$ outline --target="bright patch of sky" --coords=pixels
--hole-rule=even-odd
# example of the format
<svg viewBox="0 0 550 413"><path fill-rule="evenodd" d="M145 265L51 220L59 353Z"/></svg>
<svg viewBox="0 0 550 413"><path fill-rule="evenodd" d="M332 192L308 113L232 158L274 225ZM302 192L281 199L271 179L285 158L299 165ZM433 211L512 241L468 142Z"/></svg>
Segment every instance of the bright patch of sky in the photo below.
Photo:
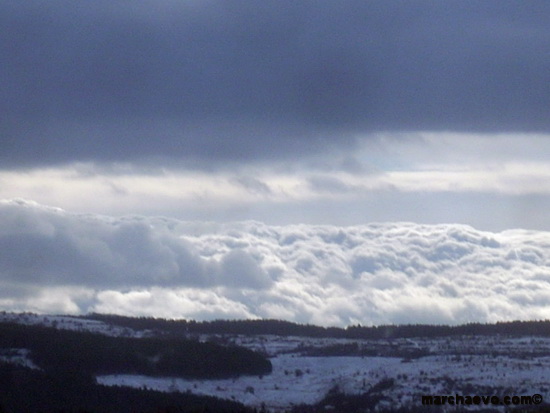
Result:
<svg viewBox="0 0 550 413"><path fill-rule="evenodd" d="M301 162L290 161L243 165L214 171L203 171L157 166L153 169L141 169L129 164L111 165L107 168L90 163L79 163L26 170L11 170L0 172L0 199L22 198L75 211L117 215L138 213L171 216L187 220L231 221L253 219L279 225L302 222L306 210L309 223L352 225L373 221L460 222L485 229L528 228L550 229L550 219L539 214L536 221L528 212L550 202L550 163L544 159L544 153L550 153L550 138L545 135L495 135L431 133L382 135L366 140L353 152L304 158ZM336 204L345 209L338 218L332 211ZM457 206L448 208L449 198L453 198ZM525 208L525 215L518 211L522 204ZM417 200L411 205L411 196Z"/></svg>

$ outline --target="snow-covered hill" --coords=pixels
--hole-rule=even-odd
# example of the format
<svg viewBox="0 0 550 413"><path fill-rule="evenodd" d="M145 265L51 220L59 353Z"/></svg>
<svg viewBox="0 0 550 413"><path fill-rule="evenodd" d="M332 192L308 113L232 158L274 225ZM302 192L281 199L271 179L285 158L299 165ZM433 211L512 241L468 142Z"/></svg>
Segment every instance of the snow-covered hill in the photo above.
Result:
<svg viewBox="0 0 550 413"><path fill-rule="evenodd" d="M237 378L220 380L194 380L178 377L152 377L133 375L113 375L96 377L99 384L119 385L173 392L188 392L236 400L250 406L260 407L263 403L271 412L286 411L296 405L319 403L332 388L347 394L365 393L381 382L394 383L384 391L380 405L391 409L405 406L420 405L422 395L500 396L530 396L537 394L550 397L550 338L533 336L514 337L497 335L426 338L405 338L365 340L265 335L202 335L194 337L202 341L214 341L240 345L267 354L273 366L273 373L262 376L242 376ZM81 317L0 313L0 321L8 321L119 336L143 337L156 334L152 331L139 331ZM1 349L0 359L36 368L28 351L24 349ZM338 349L354 349L355 355L337 356ZM486 406L465 406L475 410Z"/></svg>
<svg viewBox="0 0 550 413"><path fill-rule="evenodd" d="M387 340L383 345L404 349L412 346L429 350L429 356L411 359L396 357L341 357L335 356L319 357L303 356L300 350L306 347L327 347L344 341L336 339L315 339L295 337L234 337L235 341L252 348L263 348L270 355L274 373L261 377L246 377L224 380L188 380L180 378L155 378L140 376L118 375L98 377L98 382L109 385L122 385L166 391L182 391L233 399L255 407L264 403L271 411L284 411L291 407L302 403L311 404L319 402L335 386L344 393L359 394L367 391L381 381L388 379L394 379L394 386L383 393L386 399L382 404L389 408L397 408L402 406L421 405L421 395L473 395L505 396L542 394L544 398L550 392L550 339L530 337L516 338L494 337L471 337L427 339L421 338L413 339ZM358 341L359 345L368 346L374 344L366 341ZM488 407L483 405L471 408Z"/></svg>
<svg viewBox="0 0 550 413"><path fill-rule="evenodd" d="M12 322L29 325L42 325L48 327L52 327L60 329L78 331L85 331L117 337L143 337L152 334L148 331L138 331L127 328L123 328L101 321L79 317L60 315L51 315L28 313L20 313L0 312L0 322Z"/></svg>

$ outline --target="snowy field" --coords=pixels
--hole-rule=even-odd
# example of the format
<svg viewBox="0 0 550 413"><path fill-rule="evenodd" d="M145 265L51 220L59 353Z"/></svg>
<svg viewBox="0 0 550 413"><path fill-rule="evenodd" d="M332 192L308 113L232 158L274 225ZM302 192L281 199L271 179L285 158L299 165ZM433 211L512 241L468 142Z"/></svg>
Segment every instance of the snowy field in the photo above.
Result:
<svg viewBox="0 0 550 413"><path fill-rule="evenodd" d="M387 406L395 408L421 403L421 395L531 395L538 393L549 398L550 378L550 339L529 337L517 338L485 337L481 338L465 337L454 339L447 338L403 340L387 340L383 342L355 341L360 346L385 345L403 349L414 347L428 349L431 355L414 359L406 359L399 357L320 357L302 356L300 348L313 347L320 348L337 343L351 342L351 340L268 337L235 337L234 340L251 348L262 349L270 354L274 373L261 377L245 377L223 380L188 380L180 378L154 378L142 376L116 375L98 377L98 382L107 385L122 385L166 391L178 391L209 395L237 400L251 406L259 406L263 403L273 411L283 411L294 405L302 403L309 404L319 402L328 391L336 386L345 393L358 394L365 392L384 379L394 379L394 386L385 392Z"/></svg>

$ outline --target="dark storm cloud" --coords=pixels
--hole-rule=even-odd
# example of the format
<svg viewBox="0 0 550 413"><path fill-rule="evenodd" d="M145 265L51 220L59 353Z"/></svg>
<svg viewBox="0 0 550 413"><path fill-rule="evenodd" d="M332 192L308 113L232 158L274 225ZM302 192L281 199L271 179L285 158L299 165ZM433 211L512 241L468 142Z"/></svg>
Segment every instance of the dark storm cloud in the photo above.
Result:
<svg viewBox="0 0 550 413"><path fill-rule="evenodd" d="M550 131L550 27L550 3L543 1L342 1L185 1L24 1L0 1L0 49L1 161L4 166L26 166L79 160L106 161L170 158L181 159L196 167L234 161L298 156L336 146L353 146L355 134L386 130L529 131Z"/></svg>

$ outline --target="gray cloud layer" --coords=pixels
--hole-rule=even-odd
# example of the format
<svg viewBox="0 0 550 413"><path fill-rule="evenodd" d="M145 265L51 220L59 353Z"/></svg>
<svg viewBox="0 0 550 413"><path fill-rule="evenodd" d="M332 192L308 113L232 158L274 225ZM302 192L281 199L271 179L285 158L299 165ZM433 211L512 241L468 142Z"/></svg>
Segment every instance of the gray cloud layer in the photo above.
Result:
<svg viewBox="0 0 550 413"><path fill-rule="evenodd" d="M322 324L378 323L449 323L550 317L550 232L514 230L497 233L483 232L462 225L376 224L348 227L299 225L276 227L254 222L223 224L185 222L167 218L119 217L74 214L28 202L14 200L0 202L0 308L5 309L84 312L94 310L140 315L207 318L232 317L267 317Z"/></svg>
<svg viewBox="0 0 550 413"><path fill-rule="evenodd" d="M198 167L260 159L298 156L337 146L353 146L355 135L380 130L550 131L549 3L545 1L387 1L302 1L270 0L255 2L237 0L209 1L70 1L0 1L0 26L2 30L0 80L0 103L3 118L0 127L0 160L5 167L80 161L114 161L173 157Z"/></svg>

